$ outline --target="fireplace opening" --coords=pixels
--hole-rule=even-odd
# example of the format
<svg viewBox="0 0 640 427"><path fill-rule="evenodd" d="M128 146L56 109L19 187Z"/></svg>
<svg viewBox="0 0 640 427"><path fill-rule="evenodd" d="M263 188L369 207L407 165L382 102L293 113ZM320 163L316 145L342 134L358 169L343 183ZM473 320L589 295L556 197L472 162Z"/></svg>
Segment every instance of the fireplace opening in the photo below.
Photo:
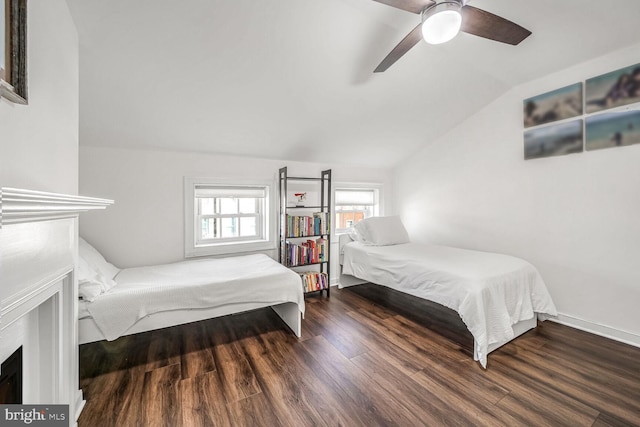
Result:
<svg viewBox="0 0 640 427"><path fill-rule="evenodd" d="M0 371L0 404L22 404L22 347L20 347L8 358L1 364Z"/></svg>

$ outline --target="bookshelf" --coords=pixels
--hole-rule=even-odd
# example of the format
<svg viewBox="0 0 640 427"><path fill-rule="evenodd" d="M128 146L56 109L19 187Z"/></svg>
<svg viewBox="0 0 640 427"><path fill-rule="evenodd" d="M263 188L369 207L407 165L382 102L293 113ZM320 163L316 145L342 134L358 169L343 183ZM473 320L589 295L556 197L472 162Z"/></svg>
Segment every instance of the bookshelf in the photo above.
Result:
<svg viewBox="0 0 640 427"><path fill-rule="evenodd" d="M288 176L287 166L279 169L279 201L280 207L279 236L279 259L281 263L297 272L301 277L301 283L305 294L326 292L328 298L330 294L330 262L331 170L322 171L319 177Z"/></svg>

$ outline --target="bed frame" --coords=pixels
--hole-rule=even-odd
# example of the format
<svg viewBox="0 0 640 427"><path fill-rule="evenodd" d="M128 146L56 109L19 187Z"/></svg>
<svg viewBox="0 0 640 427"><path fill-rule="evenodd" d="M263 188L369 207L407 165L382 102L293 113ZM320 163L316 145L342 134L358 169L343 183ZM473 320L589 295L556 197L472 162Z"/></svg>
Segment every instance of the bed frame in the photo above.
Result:
<svg viewBox="0 0 640 427"><path fill-rule="evenodd" d="M361 284L368 283L367 281L342 273L342 267L344 259L343 249L345 245L353 241L353 239L347 234L339 235L339 263L340 265L339 288L344 288ZM489 344L487 354L491 353L500 347L528 331L537 327L537 315L534 315L534 317L528 320L521 321L513 325L514 337L510 340L503 342ZM455 311L442 306L445 309L455 313ZM474 352L476 347L475 342L474 343ZM385 286L378 284L374 283L374 285ZM415 299L420 297L411 296Z"/></svg>
<svg viewBox="0 0 640 427"><path fill-rule="evenodd" d="M169 327L248 311L267 307L271 307L297 337L301 337L301 320L302 316L296 303L289 302L273 306L257 303L245 303L206 309L193 309L168 311L151 314L139 321L126 331L122 336L135 334ZM88 317L79 320L79 343L84 344L92 342L106 340L92 318Z"/></svg>

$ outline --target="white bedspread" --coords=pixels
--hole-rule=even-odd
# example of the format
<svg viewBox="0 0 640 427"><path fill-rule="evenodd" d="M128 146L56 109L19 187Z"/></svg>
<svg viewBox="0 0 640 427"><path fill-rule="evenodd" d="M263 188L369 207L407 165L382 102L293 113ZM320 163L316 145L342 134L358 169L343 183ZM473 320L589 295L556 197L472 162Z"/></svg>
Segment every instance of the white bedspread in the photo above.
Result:
<svg viewBox="0 0 640 427"><path fill-rule="evenodd" d="M366 246L353 241L344 247L344 273L438 303L458 312L461 318L475 339L474 359L479 361L486 369L488 346L495 343L505 343L514 337L513 325L519 321L532 319L536 312L544 317L557 315L556 309L541 277L535 267L523 260L512 256L433 245L412 243L388 246Z"/></svg>
<svg viewBox="0 0 640 427"><path fill-rule="evenodd" d="M253 255L216 259L200 259L156 266L124 269L115 278L117 285L95 300L84 304L100 330L108 340L115 340L142 318L154 313L183 309L202 309L234 304L251 302L275 305L287 302L296 303L303 315L305 307L301 283L299 275L265 255Z"/></svg>

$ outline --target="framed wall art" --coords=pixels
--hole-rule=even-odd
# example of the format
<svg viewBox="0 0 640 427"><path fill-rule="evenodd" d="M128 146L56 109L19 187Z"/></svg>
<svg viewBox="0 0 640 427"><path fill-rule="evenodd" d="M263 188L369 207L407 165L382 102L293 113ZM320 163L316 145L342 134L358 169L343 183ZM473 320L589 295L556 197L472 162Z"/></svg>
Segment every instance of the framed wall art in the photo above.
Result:
<svg viewBox="0 0 640 427"><path fill-rule="evenodd" d="M525 128L536 126L581 115L583 114L582 82L571 85L530 98L523 101L524 123Z"/></svg>
<svg viewBox="0 0 640 427"><path fill-rule="evenodd" d="M591 116L586 118L586 125L585 146L586 150L595 150L605 148L626 146L640 143L640 111L633 111L609 112Z"/></svg>
<svg viewBox="0 0 640 427"><path fill-rule="evenodd" d="M586 80L585 97L586 113L592 113L612 108L630 104L640 102L640 64L636 64L614 71Z"/></svg>
<svg viewBox="0 0 640 427"><path fill-rule="evenodd" d="M15 103L27 104L27 0L0 0L0 55L0 96L5 98Z"/></svg>
<svg viewBox="0 0 640 427"><path fill-rule="evenodd" d="M583 151L583 120L581 119L546 126L529 130L524 133L524 160L556 156L574 153L578 153Z"/></svg>

